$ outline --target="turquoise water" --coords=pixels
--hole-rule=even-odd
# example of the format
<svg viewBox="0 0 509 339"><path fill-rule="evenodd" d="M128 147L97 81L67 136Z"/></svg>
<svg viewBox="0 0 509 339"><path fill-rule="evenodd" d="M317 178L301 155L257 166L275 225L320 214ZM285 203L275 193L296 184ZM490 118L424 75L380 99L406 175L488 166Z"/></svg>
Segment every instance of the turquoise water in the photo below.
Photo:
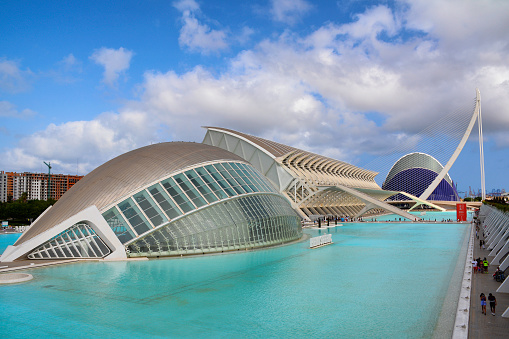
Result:
<svg viewBox="0 0 509 339"><path fill-rule="evenodd" d="M7 246L14 244L14 243L21 235L21 233L11 233L9 234L0 234L0 254L3 253Z"/></svg>
<svg viewBox="0 0 509 339"><path fill-rule="evenodd" d="M309 241L265 250L202 257L128 262L90 262L31 270L35 280L23 284L0 286L1 333L3 337L24 337L35 335L66 337L170 337L199 338L204 336L226 338L243 337L266 338L286 337L315 338L329 337L414 338L431 337L441 310L458 258L459 250L469 228L466 224L408 224L387 222L350 224L327 230L305 230L311 236L332 232L334 244L317 249L308 249Z"/></svg>

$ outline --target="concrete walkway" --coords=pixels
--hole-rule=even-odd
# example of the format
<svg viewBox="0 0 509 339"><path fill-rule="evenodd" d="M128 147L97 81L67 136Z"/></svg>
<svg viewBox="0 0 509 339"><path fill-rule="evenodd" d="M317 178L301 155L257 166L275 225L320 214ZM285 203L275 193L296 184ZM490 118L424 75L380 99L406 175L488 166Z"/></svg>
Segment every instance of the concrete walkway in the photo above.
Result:
<svg viewBox="0 0 509 339"><path fill-rule="evenodd" d="M12 262L0 263L0 274L10 272L43 267L55 265L59 265L73 263L81 261L77 259L53 260L21 260Z"/></svg>
<svg viewBox="0 0 509 339"><path fill-rule="evenodd" d="M492 275L497 268L490 264L488 274L476 273L472 275L472 286L470 307L469 328L468 337L477 339L492 338L509 338L509 318L504 318L500 315L509 307L509 294L495 292L501 283L495 281ZM484 293L487 298L490 292L497 298L496 316L492 316L490 310L489 301L487 301L487 315L481 314L480 297L480 293ZM479 244L479 239L474 238L476 242L474 248L474 259L479 257L482 259L487 258L490 251L486 250L480 249ZM482 232L480 232L480 239L483 239Z"/></svg>

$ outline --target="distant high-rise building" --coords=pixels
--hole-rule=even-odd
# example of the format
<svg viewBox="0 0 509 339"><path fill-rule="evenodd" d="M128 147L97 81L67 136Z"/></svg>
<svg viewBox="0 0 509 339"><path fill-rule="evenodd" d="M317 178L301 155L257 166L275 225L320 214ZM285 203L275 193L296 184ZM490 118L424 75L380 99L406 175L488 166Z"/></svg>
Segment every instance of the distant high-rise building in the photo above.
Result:
<svg viewBox="0 0 509 339"><path fill-rule="evenodd" d="M2 170L0 173L0 201L2 202L7 201L7 174L5 174Z"/></svg>
<svg viewBox="0 0 509 339"><path fill-rule="evenodd" d="M17 200L21 197L23 193L27 193L27 200L48 200L48 184L49 186L49 198L57 200L84 176L57 174L51 174L51 181L47 173L33 173L27 172L21 173L0 171L0 201L4 202L12 200Z"/></svg>

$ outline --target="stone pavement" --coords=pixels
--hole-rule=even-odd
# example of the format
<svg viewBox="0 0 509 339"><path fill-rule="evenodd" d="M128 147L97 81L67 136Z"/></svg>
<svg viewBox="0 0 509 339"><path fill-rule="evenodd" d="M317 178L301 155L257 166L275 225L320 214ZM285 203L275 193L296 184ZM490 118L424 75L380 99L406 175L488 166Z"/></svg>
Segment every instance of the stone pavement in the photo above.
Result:
<svg viewBox="0 0 509 339"><path fill-rule="evenodd" d="M488 274L476 273L472 275L472 285L470 306L469 327L468 337L473 339L496 338L509 338L509 318L504 318L500 315L509 307L509 294L495 292L501 283L495 281L492 275L496 269L496 266L490 265ZM487 315L481 314L480 297L480 293L484 293L487 298L490 292L497 298L496 316L492 316L490 310L489 301L487 301ZM476 243L474 245L474 259L479 257L482 259L487 258L490 251L486 250L480 249L479 244L479 240L474 237ZM480 239L483 239L482 232L480 232Z"/></svg>

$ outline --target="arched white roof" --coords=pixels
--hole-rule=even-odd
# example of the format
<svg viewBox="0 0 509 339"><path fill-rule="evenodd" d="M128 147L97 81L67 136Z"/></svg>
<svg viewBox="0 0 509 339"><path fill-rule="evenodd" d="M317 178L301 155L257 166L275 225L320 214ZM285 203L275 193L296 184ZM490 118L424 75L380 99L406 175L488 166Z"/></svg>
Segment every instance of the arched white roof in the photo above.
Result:
<svg viewBox="0 0 509 339"><path fill-rule="evenodd" d="M422 168L430 170L436 173L440 173L443 167L438 160L431 156L425 153L416 152L410 153L403 156L393 165L386 178L385 183L389 182L392 178L402 171L413 168ZM448 183L452 185L452 181L449 175L446 173L445 179Z"/></svg>
<svg viewBox="0 0 509 339"><path fill-rule="evenodd" d="M99 210L126 196L131 192L139 188L187 167L206 162L221 160L233 160L245 162L241 157L222 149L199 143L181 142L167 142L146 146L123 154L103 164L88 174L77 183L60 198L53 207L48 210L17 240L16 245L21 244L92 205L96 206Z"/></svg>

